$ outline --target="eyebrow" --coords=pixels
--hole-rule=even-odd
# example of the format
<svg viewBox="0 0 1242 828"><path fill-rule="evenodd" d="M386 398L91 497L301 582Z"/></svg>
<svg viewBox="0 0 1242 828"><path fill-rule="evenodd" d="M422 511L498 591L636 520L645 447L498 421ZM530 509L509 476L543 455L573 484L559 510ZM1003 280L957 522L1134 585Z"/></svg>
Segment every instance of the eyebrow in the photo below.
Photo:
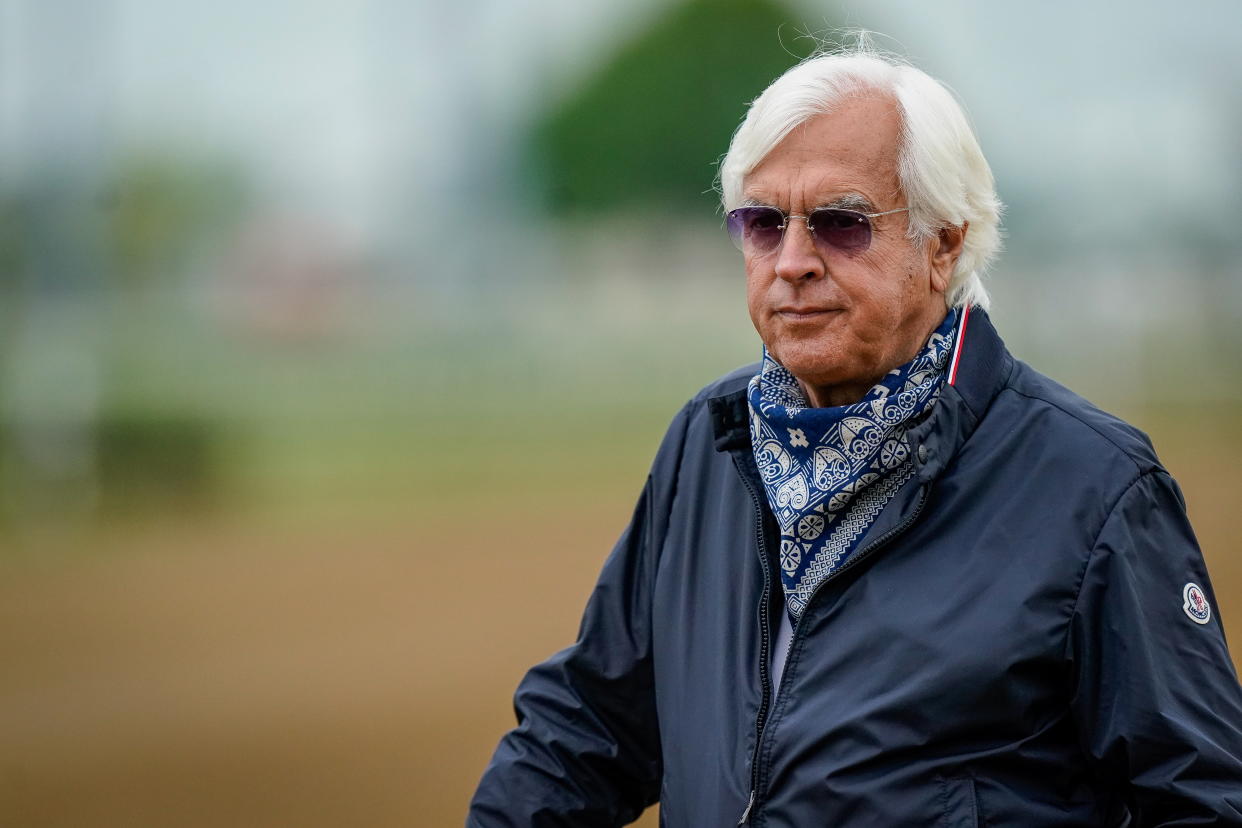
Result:
<svg viewBox="0 0 1242 828"><path fill-rule="evenodd" d="M847 209L865 213L876 212L874 204L866 197L858 193L846 193L826 201L818 202L811 209L833 208L838 209ZM743 199L741 206L745 207L762 206L766 207L775 206L769 202L753 197L748 197Z"/></svg>
<svg viewBox="0 0 1242 828"><path fill-rule="evenodd" d="M865 213L877 212L874 204L866 197L858 193L846 193L829 201L817 204L816 209L826 208L847 209Z"/></svg>

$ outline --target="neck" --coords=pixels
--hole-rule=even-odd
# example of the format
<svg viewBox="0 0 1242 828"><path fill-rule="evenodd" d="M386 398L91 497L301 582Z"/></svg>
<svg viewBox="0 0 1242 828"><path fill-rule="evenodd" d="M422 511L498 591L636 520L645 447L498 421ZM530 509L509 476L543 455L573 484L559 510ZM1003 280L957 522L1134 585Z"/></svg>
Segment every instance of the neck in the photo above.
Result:
<svg viewBox="0 0 1242 828"><path fill-rule="evenodd" d="M888 372L884 371L868 381L860 383L845 383L829 386L811 386L799 380L798 383L811 407L835 407L849 405L860 401L873 386Z"/></svg>

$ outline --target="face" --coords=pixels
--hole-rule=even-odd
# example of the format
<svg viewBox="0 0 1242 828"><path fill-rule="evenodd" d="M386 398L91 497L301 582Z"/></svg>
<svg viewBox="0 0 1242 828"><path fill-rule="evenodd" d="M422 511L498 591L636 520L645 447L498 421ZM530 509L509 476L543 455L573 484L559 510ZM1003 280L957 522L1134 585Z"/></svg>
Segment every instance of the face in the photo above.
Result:
<svg viewBox="0 0 1242 828"><path fill-rule="evenodd" d="M872 240L867 250L848 252L816 245L802 219L791 219L780 247L765 254L746 253L747 292L750 317L769 352L799 380L814 406L855 403L887 372L913 358L947 313L944 295L966 228L949 228L927 244L914 244L907 236L907 212L871 218ZM742 182L746 202L778 207L787 213L805 216L818 207L843 206L872 214L908 206L897 175L901 120L892 98L877 96L847 99L832 112L812 118L785 138Z"/></svg>

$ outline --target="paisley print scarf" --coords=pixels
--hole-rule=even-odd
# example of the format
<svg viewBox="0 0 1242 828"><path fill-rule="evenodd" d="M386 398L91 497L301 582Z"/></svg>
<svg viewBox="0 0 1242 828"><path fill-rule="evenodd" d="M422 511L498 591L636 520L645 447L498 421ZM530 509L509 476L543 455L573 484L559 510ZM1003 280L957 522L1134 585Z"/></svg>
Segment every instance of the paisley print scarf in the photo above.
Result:
<svg viewBox="0 0 1242 828"><path fill-rule="evenodd" d="M788 612L795 621L801 616L814 589L853 552L866 531L897 491L915 473L905 432L910 424L931 408L939 395L955 334L956 310L951 310L914 360L891 371L857 403L835 407L811 408L795 378L764 350L760 371L748 384L751 444L767 496L781 531L780 568Z"/></svg>

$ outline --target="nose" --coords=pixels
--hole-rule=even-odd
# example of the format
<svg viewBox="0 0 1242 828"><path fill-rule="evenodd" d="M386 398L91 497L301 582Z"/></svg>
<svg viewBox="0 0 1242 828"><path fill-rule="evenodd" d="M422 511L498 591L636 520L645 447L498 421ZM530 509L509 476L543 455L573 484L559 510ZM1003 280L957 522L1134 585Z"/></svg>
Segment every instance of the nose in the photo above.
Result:
<svg viewBox="0 0 1242 828"><path fill-rule="evenodd" d="M787 220L787 225L778 251L775 272L778 277L789 282L794 282L818 278L824 275L824 262L817 249L806 219L801 216L792 215ZM801 226L795 226L796 221Z"/></svg>

